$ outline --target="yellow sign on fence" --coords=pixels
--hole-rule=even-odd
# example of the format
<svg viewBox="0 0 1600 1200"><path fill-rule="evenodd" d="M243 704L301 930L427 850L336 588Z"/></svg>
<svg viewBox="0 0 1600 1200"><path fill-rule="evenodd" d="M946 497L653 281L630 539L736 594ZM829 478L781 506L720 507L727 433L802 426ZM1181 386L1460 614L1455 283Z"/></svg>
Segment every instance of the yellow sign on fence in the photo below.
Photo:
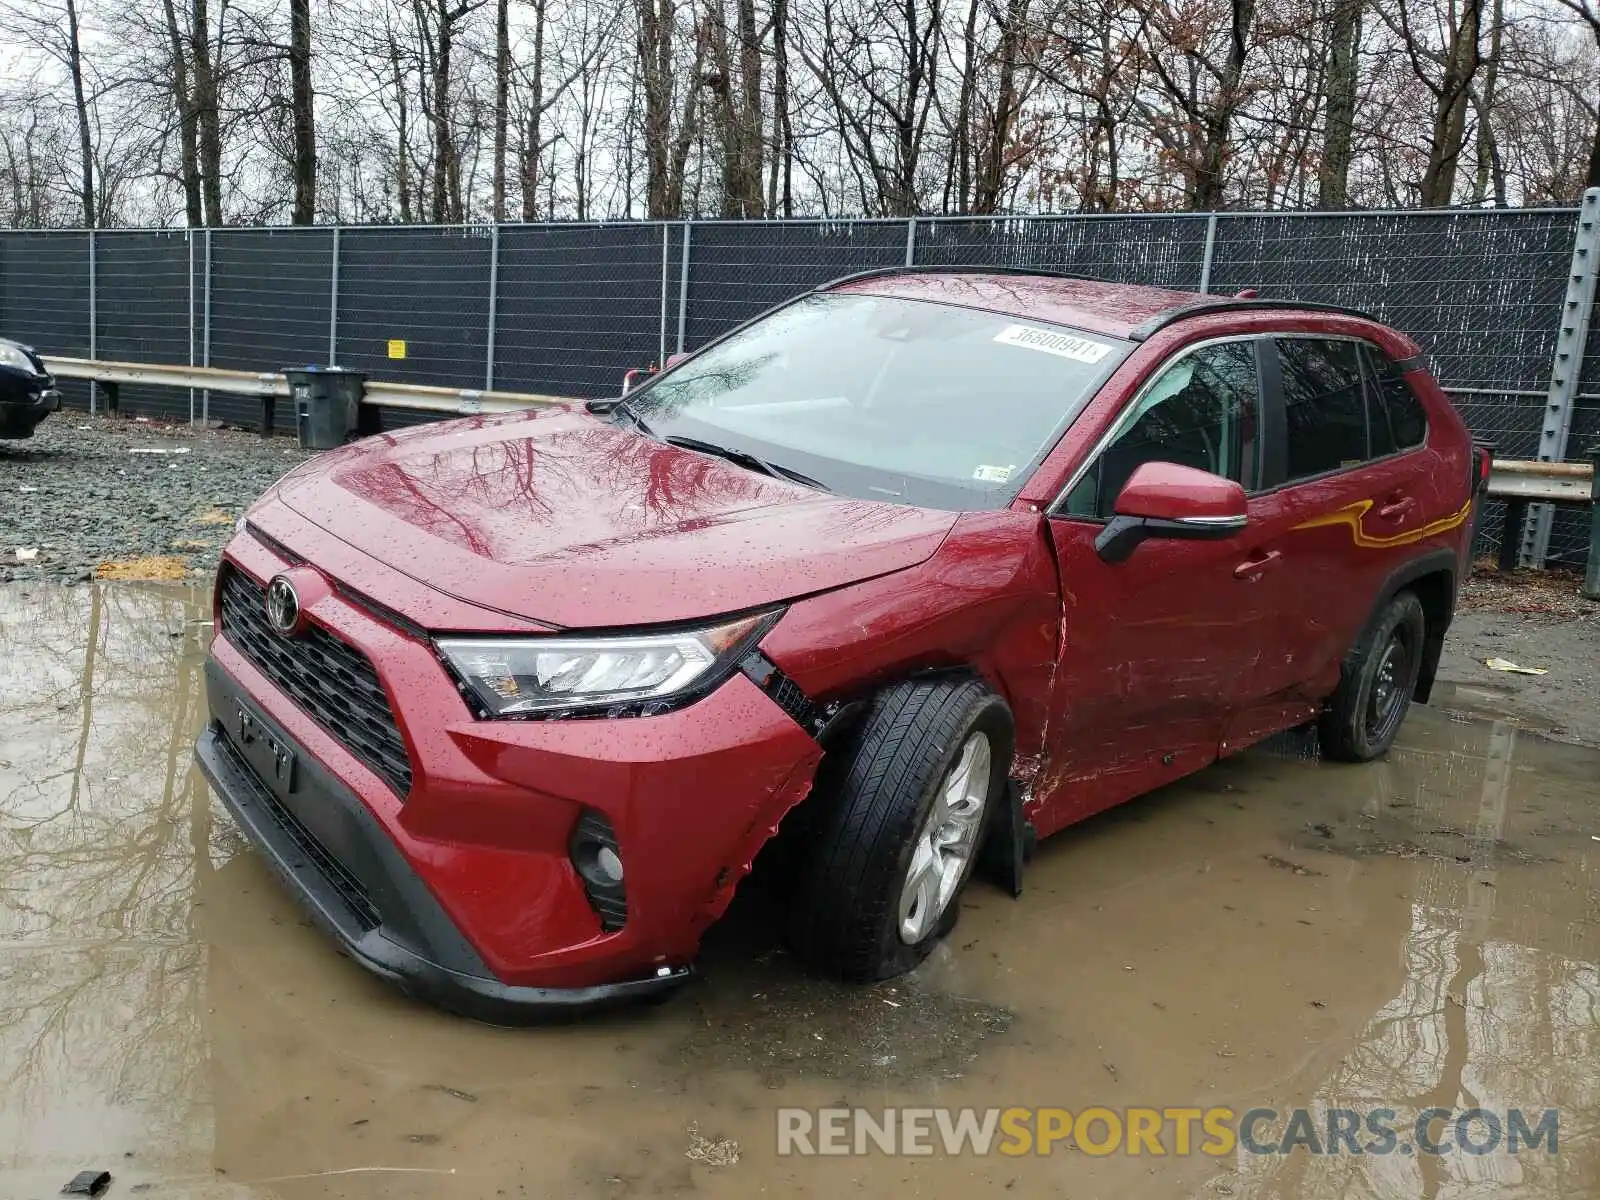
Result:
<svg viewBox="0 0 1600 1200"><path fill-rule="evenodd" d="M407 355L407 348L405 340L392 339L387 341L387 358L394 360L405 359Z"/></svg>

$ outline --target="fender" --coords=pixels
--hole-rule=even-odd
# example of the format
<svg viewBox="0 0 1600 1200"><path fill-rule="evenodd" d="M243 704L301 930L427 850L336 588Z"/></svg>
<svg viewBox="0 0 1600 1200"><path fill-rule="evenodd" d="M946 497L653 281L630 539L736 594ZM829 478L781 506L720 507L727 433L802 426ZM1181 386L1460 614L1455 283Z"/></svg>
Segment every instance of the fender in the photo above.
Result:
<svg viewBox="0 0 1600 1200"><path fill-rule="evenodd" d="M1389 575L1380 589L1369 617L1360 630L1340 670L1349 664L1349 654L1364 643L1390 600L1399 592L1423 577L1443 573L1449 580L1443 619L1438 621L1430 612L1419 675L1413 699L1421 703L1428 702L1442 652L1443 641L1453 615L1458 589L1459 561L1453 549L1439 548L1406 562Z"/></svg>

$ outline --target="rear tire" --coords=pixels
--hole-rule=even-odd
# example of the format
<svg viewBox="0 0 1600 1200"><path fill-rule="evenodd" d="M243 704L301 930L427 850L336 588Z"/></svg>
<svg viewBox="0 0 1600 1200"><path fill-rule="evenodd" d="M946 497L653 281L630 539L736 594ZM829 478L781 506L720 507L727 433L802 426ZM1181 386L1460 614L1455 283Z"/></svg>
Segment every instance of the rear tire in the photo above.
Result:
<svg viewBox="0 0 1600 1200"><path fill-rule="evenodd" d="M1366 762L1381 757L1390 749L1402 724L1418 682L1424 652L1426 621L1422 604L1414 592L1407 590L1392 596L1362 641L1353 649L1343 665L1340 684L1317 723L1322 757L1339 761Z"/></svg>
<svg viewBox="0 0 1600 1200"><path fill-rule="evenodd" d="M969 878L991 815L1003 801L1015 738L1010 713L1003 701L975 679L906 682L887 688L872 701L857 733L841 751L832 794L817 796L816 824L797 879L789 931L794 952L812 969L853 982L868 982L899 975L917 965L954 924L961 894Z"/></svg>

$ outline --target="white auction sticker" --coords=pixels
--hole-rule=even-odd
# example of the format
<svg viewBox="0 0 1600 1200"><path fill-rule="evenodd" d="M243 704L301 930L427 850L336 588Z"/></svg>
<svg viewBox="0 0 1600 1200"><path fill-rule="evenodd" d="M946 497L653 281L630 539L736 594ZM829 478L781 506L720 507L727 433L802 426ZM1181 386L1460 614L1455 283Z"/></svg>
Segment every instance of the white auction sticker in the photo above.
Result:
<svg viewBox="0 0 1600 1200"><path fill-rule="evenodd" d="M1003 483L1009 480L1015 468L1014 465L994 465L984 464L977 467L973 474L973 479L980 482Z"/></svg>
<svg viewBox="0 0 1600 1200"><path fill-rule="evenodd" d="M1010 325L994 338L994 342L1032 349L1090 364L1099 362L1111 352L1111 346L1088 339L1024 325Z"/></svg>

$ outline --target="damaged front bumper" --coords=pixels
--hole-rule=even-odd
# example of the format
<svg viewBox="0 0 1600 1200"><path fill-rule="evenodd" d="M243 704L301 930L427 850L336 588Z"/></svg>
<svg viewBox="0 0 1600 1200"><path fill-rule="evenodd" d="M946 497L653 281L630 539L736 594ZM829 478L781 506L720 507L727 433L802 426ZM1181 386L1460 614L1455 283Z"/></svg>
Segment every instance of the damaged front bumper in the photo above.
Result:
<svg viewBox="0 0 1600 1200"><path fill-rule="evenodd" d="M256 772L222 722L214 719L199 736L195 757L209 783L246 835L315 921L357 963L418 998L465 1016L493 1024L514 1025L557 1013L634 1000L672 990L688 980L690 968L661 968L647 977L584 987L536 987L509 985L493 977L360 800L278 729L268 734L280 752L294 756L295 790L281 799ZM208 693L215 713L237 703L232 682L213 662L207 668Z"/></svg>
<svg viewBox="0 0 1600 1200"><path fill-rule="evenodd" d="M199 763L229 810L319 922L361 964L440 1006L496 1023L518 1023L545 1012L602 1004L670 989L687 977L703 931L724 911L738 884L785 814L807 794L822 751L810 730L741 672L685 709L647 717L519 721L474 718L425 633L375 603L331 586L305 598L304 613L315 631L284 638L238 622L258 604L265 582L288 563L257 540L241 536L229 550L224 572L244 573L248 588L221 586L219 623L206 673L211 722L195 747ZM407 762L383 764L361 750L371 711L315 703L263 672L285 655L302 657L315 680L341 683L353 655L370 663ZM622 865L614 893L597 885L593 868L601 848Z"/></svg>

